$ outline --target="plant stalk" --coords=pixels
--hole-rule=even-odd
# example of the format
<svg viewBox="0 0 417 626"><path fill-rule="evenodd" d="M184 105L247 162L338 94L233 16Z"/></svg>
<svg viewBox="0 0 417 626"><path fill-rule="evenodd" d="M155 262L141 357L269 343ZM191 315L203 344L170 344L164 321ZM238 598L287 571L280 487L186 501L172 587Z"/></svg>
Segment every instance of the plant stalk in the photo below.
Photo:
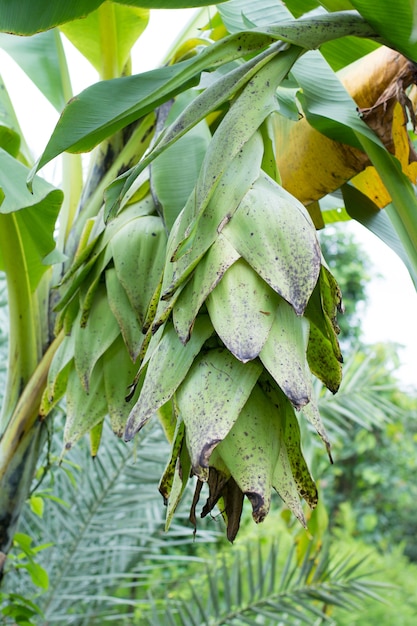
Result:
<svg viewBox="0 0 417 626"><path fill-rule="evenodd" d="M0 248L2 252L3 268L5 272L7 283L9 314L9 345L8 374L4 399L0 420L0 434L4 431L26 383L34 371L41 355L41 339L39 335L38 313L28 276L27 261L15 213L4 214L0 215Z"/></svg>

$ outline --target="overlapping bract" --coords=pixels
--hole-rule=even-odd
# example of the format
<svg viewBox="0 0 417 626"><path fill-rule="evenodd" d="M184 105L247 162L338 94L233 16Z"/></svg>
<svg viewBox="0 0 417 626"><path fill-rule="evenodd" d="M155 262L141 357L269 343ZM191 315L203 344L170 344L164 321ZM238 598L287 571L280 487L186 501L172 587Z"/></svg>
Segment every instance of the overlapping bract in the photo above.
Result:
<svg viewBox="0 0 417 626"><path fill-rule="evenodd" d="M41 415L47 414L66 392L66 406L67 416L64 437L64 445L67 450L85 434L98 426L108 413L114 431L120 438L123 434L127 417L134 403L134 397L127 403L126 396L138 369L137 363L144 339L142 330L149 303L160 280L165 260L166 233L162 220L156 213L152 197L148 193L144 199L125 208L105 230L101 215L85 227L90 230L78 252L74 263L62 280L63 295L58 305L57 330L64 327L66 335L52 362L41 406Z"/></svg>

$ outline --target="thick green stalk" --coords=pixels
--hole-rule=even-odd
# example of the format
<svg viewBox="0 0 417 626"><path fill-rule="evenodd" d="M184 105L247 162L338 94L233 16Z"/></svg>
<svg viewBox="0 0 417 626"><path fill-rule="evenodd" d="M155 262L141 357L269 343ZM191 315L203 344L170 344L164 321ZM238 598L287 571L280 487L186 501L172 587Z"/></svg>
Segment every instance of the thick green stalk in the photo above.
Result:
<svg viewBox="0 0 417 626"><path fill-rule="evenodd" d="M112 2L105 2L98 8L98 14L100 34L101 44L101 58L100 79L107 80L120 76L122 68L119 68L117 51L118 45L116 25L114 11L114 6Z"/></svg>
<svg viewBox="0 0 417 626"><path fill-rule="evenodd" d="M401 169L400 163L384 149L362 135L357 134L358 138L383 182L392 199L392 203L387 207L386 211L400 239L407 254L410 264L417 276L417 197L411 183Z"/></svg>
<svg viewBox="0 0 417 626"><path fill-rule="evenodd" d="M66 241L74 221L76 214L82 190L83 182L81 156L77 154L72 155L65 153L62 156L62 186L64 193L64 201L60 212L59 229L57 240L57 249L63 253ZM72 98L73 92L65 54L62 43L61 36L58 30L55 30L56 46L64 97L67 102Z"/></svg>
<svg viewBox="0 0 417 626"><path fill-rule="evenodd" d="M8 376L0 421L0 434L4 431L19 398L26 384L36 367L41 355L41 340L38 321L38 309L29 282L29 275L26 258L15 213L0 214L0 245L7 282L9 314L9 343Z"/></svg>

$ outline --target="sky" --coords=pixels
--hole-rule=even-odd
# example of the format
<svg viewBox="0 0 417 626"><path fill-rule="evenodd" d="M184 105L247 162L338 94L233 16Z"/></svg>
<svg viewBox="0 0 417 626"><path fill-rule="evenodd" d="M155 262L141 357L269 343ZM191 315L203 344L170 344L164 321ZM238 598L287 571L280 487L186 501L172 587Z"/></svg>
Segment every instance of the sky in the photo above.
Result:
<svg viewBox="0 0 417 626"><path fill-rule="evenodd" d="M369 255L377 273L381 276L372 280L368 286L369 303L364 311L362 321L364 338L367 343L394 342L404 346L400 351L402 365L397 374L403 386L417 386L417 293L406 269L396 254L375 236L353 220L345 226L353 232ZM58 114L30 82L18 66L14 64L4 52L0 50L0 72L5 82L15 108L24 134L36 158L40 155L58 119ZM134 47L133 54L133 73L155 68L163 59L165 50L157 42L165 41L167 47L195 13L195 9L178 11L152 11L150 25ZM69 44L65 47L70 52L69 61L74 93L78 93L84 88L97 80L97 74ZM54 162L42 170L42 175L50 179L56 179L58 164Z"/></svg>

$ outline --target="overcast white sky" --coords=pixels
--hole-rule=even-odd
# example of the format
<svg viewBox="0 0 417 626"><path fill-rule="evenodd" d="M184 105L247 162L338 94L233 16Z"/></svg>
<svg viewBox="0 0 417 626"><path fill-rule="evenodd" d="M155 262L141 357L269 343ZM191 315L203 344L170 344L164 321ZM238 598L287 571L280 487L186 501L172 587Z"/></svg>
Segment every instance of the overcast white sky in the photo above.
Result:
<svg viewBox="0 0 417 626"><path fill-rule="evenodd" d="M352 230L365 247L382 278L374 280L369 284L370 303L363 315L363 327L366 341L370 343L392 341L405 346L401 351L402 366L398 376L405 385L417 386L417 294L405 267L395 254L384 244L360 225L353 222L346 227ZM15 106L22 129L35 156L39 155L46 144L58 118L56 111L31 84L17 66L0 49L0 72L5 82ZM195 9L180 11L155 11L151 13L151 24L134 48L133 65L134 72L144 71L157 66L164 56L164 51L160 46L161 41L169 45L183 25L191 18ZM80 64L78 53L75 50L71 56L70 67L72 74L74 94L98 79L95 71L84 63ZM51 176L57 164L53 164L48 171L46 167L41 174Z"/></svg>

